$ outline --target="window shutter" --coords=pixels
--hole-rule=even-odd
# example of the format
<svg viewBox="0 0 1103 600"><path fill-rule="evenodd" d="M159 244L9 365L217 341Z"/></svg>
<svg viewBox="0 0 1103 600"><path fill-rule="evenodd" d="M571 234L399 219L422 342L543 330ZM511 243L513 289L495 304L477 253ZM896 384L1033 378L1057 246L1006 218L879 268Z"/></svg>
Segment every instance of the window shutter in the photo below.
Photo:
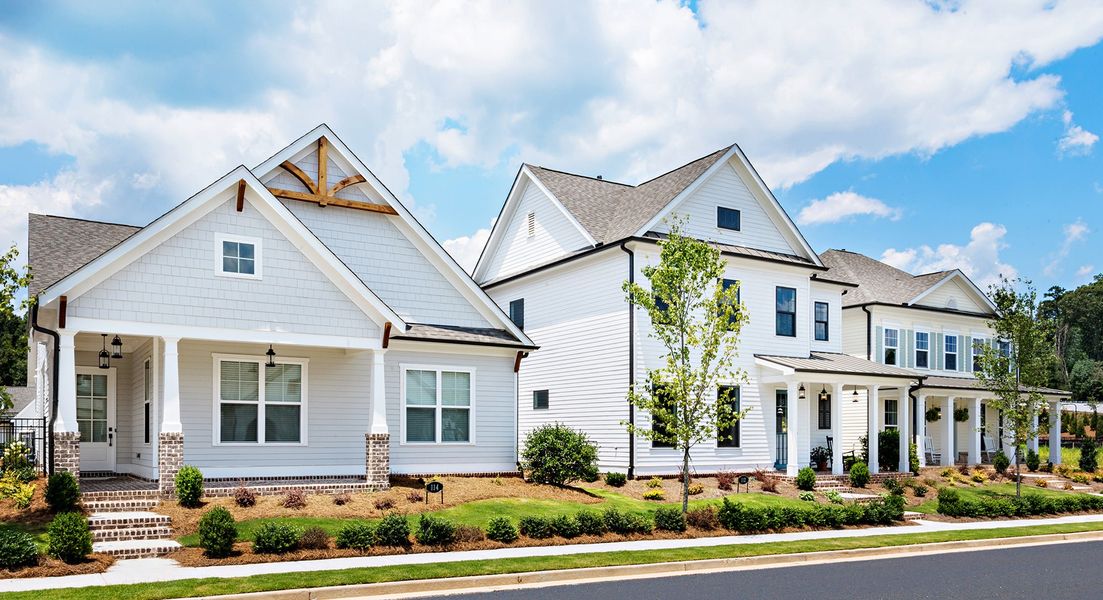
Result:
<svg viewBox="0 0 1103 600"><path fill-rule="evenodd" d="M908 368L914 367L914 330L905 330L905 342L904 355L905 359L904 366Z"/></svg>
<svg viewBox="0 0 1103 600"><path fill-rule="evenodd" d="M964 344L966 361L962 366L962 370L968 372L972 372L973 354L973 341L971 336L964 336Z"/></svg>
<svg viewBox="0 0 1103 600"><path fill-rule="evenodd" d="M943 369L944 363L944 355L943 334L939 333L936 333L931 336L934 342L933 353L933 362L935 370L939 370Z"/></svg>
<svg viewBox="0 0 1103 600"><path fill-rule="evenodd" d="M875 326L875 350L876 352L874 362L883 363L883 346L884 342L883 329L881 326Z"/></svg>

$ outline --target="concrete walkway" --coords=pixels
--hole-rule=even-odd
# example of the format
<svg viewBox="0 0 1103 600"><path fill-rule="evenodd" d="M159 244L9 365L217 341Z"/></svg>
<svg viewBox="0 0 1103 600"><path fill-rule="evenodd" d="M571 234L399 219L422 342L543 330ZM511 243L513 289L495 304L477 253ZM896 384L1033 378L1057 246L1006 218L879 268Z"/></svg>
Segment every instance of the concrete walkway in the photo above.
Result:
<svg viewBox="0 0 1103 600"><path fill-rule="evenodd" d="M917 533L995 529L1047 525L1103 522L1103 513L1039 519L953 523L917 520L908 525L859 529L809 531L789 533L709 537L690 539L647 540L551 546L519 547L471 551L409 554L202 567L185 567L168 558L120 560L104 573L61 577L0 580L0 592L24 591L206 578L228 578L267 574L322 571L346 569L524 557L532 557L622 551L668 549L842 538L857 538L881 535L903 535Z"/></svg>

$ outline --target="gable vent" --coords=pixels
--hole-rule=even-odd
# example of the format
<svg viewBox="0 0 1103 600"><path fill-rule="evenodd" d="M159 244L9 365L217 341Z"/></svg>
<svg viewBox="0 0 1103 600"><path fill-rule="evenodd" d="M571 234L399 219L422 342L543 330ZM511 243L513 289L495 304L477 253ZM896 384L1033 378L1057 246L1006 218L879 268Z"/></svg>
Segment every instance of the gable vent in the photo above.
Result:
<svg viewBox="0 0 1103 600"><path fill-rule="evenodd" d="M527 216L527 235L532 238L535 234L536 223L535 222L535 212L529 212Z"/></svg>

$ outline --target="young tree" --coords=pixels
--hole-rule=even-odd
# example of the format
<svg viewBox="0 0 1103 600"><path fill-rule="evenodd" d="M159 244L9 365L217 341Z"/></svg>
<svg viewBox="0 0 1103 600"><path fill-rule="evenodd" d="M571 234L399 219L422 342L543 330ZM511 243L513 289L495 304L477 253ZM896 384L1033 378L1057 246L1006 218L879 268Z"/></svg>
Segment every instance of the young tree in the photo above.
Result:
<svg viewBox="0 0 1103 600"><path fill-rule="evenodd" d="M646 266L642 270L650 285L648 289L634 282L624 282L628 302L646 309L652 323L651 337L660 342L665 350L664 366L647 371L647 384L629 391L628 402L651 414L651 428L625 423L630 433L657 442L670 444L682 452L682 510L687 512L690 479L689 462L691 448L705 440L730 438L733 427L746 413L745 409L737 410L731 398L718 396L719 385L736 385L746 380L746 374L733 366L740 331L748 317L739 301L738 286L723 287L724 264L720 251L706 243L681 235L681 222L674 221L667 239L660 242L660 263L656 266Z"/></svg>
<svg viewBox="0 0 1103 600"><path fill-rule="evenodd" d="M975 374L983 386L995 396L989 405L1002 411L1005 431L1014 443L1016 462L1016 495L1021 496L1020 466L1022 462L1021 448L1039 432L1034 420L1046 407L1046 399L1036 389L1045 385L1055 357L1050 335L1050 322L1039 314L1036 291L1028 281L1002 278L1000 284L992 287L991 292L996 309L996 317L988 323L998 340L1010 343L1010 353L1005 355L996 348L985 345L981 347L982 354L980 368ZM1016 290L1015 283L1023 288L1022 292Z"/></svg>
<svg viewBox="0 0 1103 600"><path fill-rule="evenodd" d="M17 301L20 290L26 288L30 281L29 270L25 267L21 273L14 264L19 254L17 248L14 244L7 252L0 257L0 320L7 328L11 326L23 326L22 332L14 335L5 334L4 339L15 337L19 347L18 353L3 351L4 361L22 362L25 378L27 338L25 322L21 316L30 305L31 299L25 298L21 301ZM5 387L0 386L0 413L12 408L13 402ZM3 373L10 375L13 368L18 372L18 365L3 364L0 369Z"/></svg>

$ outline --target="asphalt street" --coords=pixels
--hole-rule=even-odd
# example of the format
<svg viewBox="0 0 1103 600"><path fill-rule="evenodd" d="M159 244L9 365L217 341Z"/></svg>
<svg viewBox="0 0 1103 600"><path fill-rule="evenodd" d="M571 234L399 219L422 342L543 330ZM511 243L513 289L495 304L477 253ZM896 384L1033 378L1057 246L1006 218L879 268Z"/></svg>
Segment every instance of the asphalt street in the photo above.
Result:
<svg viewBox="0 0 1103 600"><path fill-rule="evenodd" d="M1103 562L1103 542L1081 542L1028 547L951 553L933 555L754 570L626 580L448 596L449 600L632 600L761 599L765 600L968 599L1011 599L1080 600L1103 598L1103 581L1100 577L1100 567Z"/></svg>

